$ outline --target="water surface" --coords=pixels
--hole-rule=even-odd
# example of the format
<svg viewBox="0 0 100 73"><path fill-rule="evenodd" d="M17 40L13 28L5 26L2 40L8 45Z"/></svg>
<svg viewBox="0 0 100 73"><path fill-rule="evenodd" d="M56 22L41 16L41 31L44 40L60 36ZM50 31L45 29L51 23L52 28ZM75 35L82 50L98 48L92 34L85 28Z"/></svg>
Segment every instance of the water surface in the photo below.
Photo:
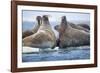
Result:
<svg viewBox="0 0 100 73"><path fill-rule="evenodd" d="M35 62L48 61L52 61L67 60L79 60L90 59L90 50L89 46L83 46L81 47L73 47L69 48L71 47L65 49L51 50L45 50L33 52L27 53L23 53L22 56L22 61L25 62Z"/></svg>

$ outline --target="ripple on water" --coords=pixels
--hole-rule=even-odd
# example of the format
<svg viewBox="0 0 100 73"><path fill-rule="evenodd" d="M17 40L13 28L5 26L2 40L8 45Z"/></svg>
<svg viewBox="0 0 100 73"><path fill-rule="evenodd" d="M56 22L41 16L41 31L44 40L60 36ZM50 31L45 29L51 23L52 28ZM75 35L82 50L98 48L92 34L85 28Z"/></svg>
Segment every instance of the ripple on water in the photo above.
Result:
<svg viewBox="0 0 100 73"><path fill-rule="evenodd" d="M32 52L28 53L30 52L26 53L23 53L22 56L22 61L25 62L33 62L48 61L52 61L67 60L77 60L86 59L90 59L90 47L88 46L81 46L79 47L70 47L63 49L57 49L57 47L55 51L55 49L51 50L50 49L48 50L44 50L43 52L43 50L39 52L40 51L36 52Z"/></svg>

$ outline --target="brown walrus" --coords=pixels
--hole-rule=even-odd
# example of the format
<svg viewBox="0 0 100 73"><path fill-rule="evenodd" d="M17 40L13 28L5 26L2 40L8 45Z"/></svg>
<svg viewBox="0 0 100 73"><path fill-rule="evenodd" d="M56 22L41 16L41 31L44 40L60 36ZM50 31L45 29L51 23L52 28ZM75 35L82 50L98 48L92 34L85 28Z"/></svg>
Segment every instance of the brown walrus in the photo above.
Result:
<svg viewBox="0 0 100 73"><path fill-rule="evenodd" d="M42 23L39 28L37 32L37 33L34 34L27 37L23 39L23 44L24 46L28 46L38 48L53 48L55 46L56 42L56 38L54 33L50 25L49 20L47 15L44 15L42 18Z"/></svg>
<svg viewBox="0 0 100 73"><path fill-rule="evenodd" d="M41 24L41 20L42 20L41 16L38 16L36 17L37 23L33 29L31 30L27 30L22 33L22 38L24 38L33 34L37 32Z"/></svg>
<svg viewBox="0 0 100 73"><path fill-rule="evenodd" d="M58 26L54 28L59 32L59 38L58 43L59 41L59 47L64 48L71 46L75 46L88 45L90 44L90 34L89 33L82 30L77 29L70 27L72 26L68 24L65 16L63 16L61 22L62 23Z"/></svg>

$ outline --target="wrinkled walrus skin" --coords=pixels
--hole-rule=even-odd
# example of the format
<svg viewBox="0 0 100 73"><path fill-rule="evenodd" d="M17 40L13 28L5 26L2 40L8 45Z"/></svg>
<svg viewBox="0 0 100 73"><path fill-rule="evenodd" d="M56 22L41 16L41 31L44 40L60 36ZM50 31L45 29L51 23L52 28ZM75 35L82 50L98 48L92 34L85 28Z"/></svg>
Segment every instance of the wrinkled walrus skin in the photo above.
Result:
<svg viewBox="0 0 100 73"><path fill-rule="evenodd" d="M54 32L53 32L50 24L49 21L48 17L45 15L42 17L42 23L39 28L37 32L37 33L34 34L23 39L23 44L24 46L28 46L38 48L53 48L55 46L56 42L56 38Z"/></svg>
<svg viewBox="0 0 100 73"><path fill-rule="evenodd" d="M72 27L70 27L72 26L68 24L66 20L66 18L64 15L62 18L61 24L58 26L54 28L59 32L59 40L58 38L59 44L60 49L61 48L65 48L71 46L76 46L89 45L90 43L90 34L87 32L82 30L76 29Z"/></svg>
<svg viewBox="0 0 100 73"><path fill-rule="evenodd" d="M31 30L27 30L22 33L22 38L24 38L31 35L36 33L38 30L40 26L42 18L40 17L42 16L38 16L36 17L37 23L33 29Z"/></svg>

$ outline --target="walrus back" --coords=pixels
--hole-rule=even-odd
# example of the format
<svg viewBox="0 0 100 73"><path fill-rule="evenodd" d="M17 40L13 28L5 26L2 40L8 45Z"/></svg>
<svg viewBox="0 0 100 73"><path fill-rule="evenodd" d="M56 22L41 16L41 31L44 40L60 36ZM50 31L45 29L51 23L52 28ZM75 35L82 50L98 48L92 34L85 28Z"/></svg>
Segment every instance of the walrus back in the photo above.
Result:
<svg viewBox="0 0 100 73"><path fill-rule="evenodd" d="M71 30L66 30L66 31L60 39L60 46L62 47L75 46L89 45L90 43L90 34L86 32L72 28L69 29Z"/></svg>

